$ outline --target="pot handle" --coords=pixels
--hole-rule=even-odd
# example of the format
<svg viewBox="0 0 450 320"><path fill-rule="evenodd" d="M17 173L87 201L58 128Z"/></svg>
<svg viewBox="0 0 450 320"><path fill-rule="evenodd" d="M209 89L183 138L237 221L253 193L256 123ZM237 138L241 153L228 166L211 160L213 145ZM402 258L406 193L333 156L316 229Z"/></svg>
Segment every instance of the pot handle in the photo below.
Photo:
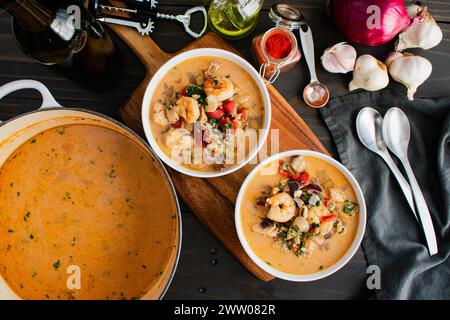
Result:
<svg viewBox="0 0 450 320"><path fill-rule="evenodd" d="M0 87L0 99L13 92L24 89L34 89L40 92L43 99L41 107L38 109L43 109L57 107L62 107L54 98L48 89L45 85L38 81L34 80L24 79L26 80L19 80L8 83Z"/></svg>

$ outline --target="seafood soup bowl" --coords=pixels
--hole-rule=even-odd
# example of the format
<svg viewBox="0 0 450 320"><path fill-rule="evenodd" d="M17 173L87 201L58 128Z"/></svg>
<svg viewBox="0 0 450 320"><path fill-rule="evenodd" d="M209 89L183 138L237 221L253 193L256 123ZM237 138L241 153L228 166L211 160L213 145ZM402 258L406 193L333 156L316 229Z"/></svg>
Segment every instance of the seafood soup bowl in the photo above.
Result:
<svg viewBox="0 0 450 320"><path fill-rule="evenodd" d="M143 100L141 113L143 126L146 137L150 145L154 151L163 162L175 170L179 172L190 176L204 178L211 178L225 175L237 171L248 163L256 156L265 143L270 128L271 116L271 104L269 94L264 81L251 64L239 56L231 52L219 49L211 48L201 48L187 51L177 55L165 63L155 74L147 86ZM186 167L176 162L162 150L156 139L151 127L151 106L153 97L158 86L170 70L185 61L203 57L215 57L229 61L243 69L254 81L261 96L264 119L261 126L256 145L246 154L242 161L220 171L205 171L195 170Z"/></svg>
<svg viewBox="0 0 450 320"><path fill-rule="evenodd" d="M366 207L363 193L358 183L351 173L340 163L329 156L318 152L306 150L292 150L273 155L263 161L251 171L243 183L238 195L235 208L235 224L238 237L244 249L253 262L266 272L278 278L290 281L299 282L303 282L314 281L332 275L347 264L357 251L361 243L365 231L366 221ZM276 268L272 265L274 261L268 262L255 253L257 252L252 248L246 227L244 227L244 211L248 214L243 208L243 204L249 205L249 201L255 200L246 197L247 191L252 182L261 177L257 176L263 168L278 162L283 159L295 157L302 156L307 157L318 163L325 165L344 177L348 184L354 191L355 199L359 203L358 221L354 223L354 228L352 229L353 239L348 241L349 245L342 250L343 254L337 260L333 259L330 263L328 267L315 269L312 273L289 273ZM311 264L311 259L307 259L304 264ZM294 254L289 251L284 254ZM296 259L303 259L300 257L293 257ZM333 239L334 236L329 239Z"/></svg>

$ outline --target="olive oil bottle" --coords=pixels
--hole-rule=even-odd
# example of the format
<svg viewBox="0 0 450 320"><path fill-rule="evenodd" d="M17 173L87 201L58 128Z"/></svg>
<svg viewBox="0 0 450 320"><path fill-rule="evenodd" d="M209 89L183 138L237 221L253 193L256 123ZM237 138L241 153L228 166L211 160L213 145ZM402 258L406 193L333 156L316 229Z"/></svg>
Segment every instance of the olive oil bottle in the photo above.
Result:
<svg viewBox="0 0 450 320"><path fill-rule="evenodd" d="M263 4L263 0L213 0L210 6L208 15L209 17L209 23L210 29L228 39L239 39L248 35L254 28L256 26L257 20Z"/></svg>

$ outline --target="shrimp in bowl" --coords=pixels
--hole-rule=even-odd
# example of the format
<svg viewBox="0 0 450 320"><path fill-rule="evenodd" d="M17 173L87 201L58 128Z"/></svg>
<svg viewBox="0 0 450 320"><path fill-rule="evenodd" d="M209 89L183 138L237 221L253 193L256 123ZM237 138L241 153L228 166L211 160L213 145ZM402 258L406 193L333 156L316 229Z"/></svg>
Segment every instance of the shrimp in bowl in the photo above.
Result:
<svg viewBox="0 0 450 320"><path fill-rule="evenodd" d="M148 87L143 101L142 116L145 133L152 147L164 162L179 172L198 177L214 177L224 175L237 170L252 160L256 161L255 156L264 144L269 130L271 113L269 96L264 83L254 68L241 58L232 53L217 49L198 49L183 53L168 61L154 76Z"/></svg>

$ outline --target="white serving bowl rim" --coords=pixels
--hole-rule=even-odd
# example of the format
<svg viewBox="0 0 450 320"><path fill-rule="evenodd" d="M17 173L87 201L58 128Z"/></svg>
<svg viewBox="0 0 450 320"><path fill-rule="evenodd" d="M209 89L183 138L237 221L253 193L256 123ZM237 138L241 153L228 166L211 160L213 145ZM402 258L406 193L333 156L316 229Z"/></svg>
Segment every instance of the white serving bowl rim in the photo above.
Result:
<svg viewBox="0 0 450 320"><path fill-rule="evenodd" d="M184 174L195 177L206 178L211 178L226 175L236 171L243 167L255 157L264 145L270 129L271 117L271 103L269 94L264 81L251 64L239 56L231 52L225 50L212 48L202 48L191 50L178 54L166 62L154 75L148 85L145 92L142 104L141 112L143 128L147 139L151 147L162 161L175 170ZM231 61L237 64L250 74L260 89L264 105L264 124L260 134L257 146L245 157L244 161L229 168L229 169L219 172L208 172L193 170L185 167L175 162L161 150L153 135L150 124L150 105L153 94L157 86L170 69L179 64L187 60L198 57L207 57L209 56L223 58Z"/></svg>
<svg viewBox="0 0 450 320"><path fill-rule="evenodd" d="M235 209L235 222L237 234L242 245L247 254L255 264L268 273L278 278L290 281L299 282L306 282L318 280L324 278L333 274L346 265L354 255L358 249L362 241L365 231L367 216L366 206L363 193L357 181L347 168L333 158L322 153L308 150L292 150L279 153L267 158L252 170L243 183L240 189L237 199ZM355 192L359 206L359 218L358 229L351 245L343 256L329 268L310 274L300 275L287 273L279 270L269 265L259 258L250 246L244 234L242 226L242 216L240 208L242 200L248 185L258 171L265 166L275 160L286 157L294 156L295 155L302 155L316 157L327 162L336 168L347 178Z"/></svg>

